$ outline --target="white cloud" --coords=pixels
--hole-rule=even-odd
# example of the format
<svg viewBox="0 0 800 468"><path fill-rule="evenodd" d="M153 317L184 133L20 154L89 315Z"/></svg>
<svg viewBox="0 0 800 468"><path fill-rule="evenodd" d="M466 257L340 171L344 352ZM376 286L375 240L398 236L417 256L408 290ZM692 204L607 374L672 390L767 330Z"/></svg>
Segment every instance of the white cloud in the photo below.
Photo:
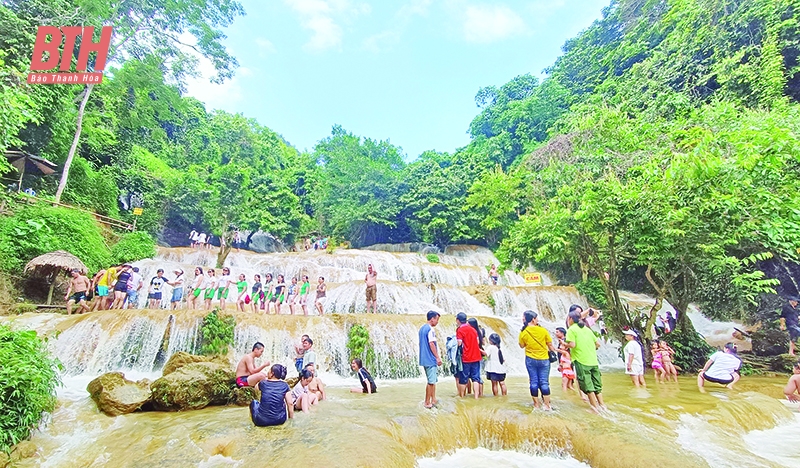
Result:
<svg viewBox="0 0 800 468"><path fill-rule="evenodd" d="M283 0L285 4L294 10L300 17L303 28L311 31L312 35L305 45L306 49L313 52L320 52L332 49L340 49L343 41L343 30L339 23L360 15L365 15L371 13L371 6L366 3L354 3L349 0Z"/></svg>
<svg viewBox="0 0 800 468"><path fill-rule="evenodd" d="M192 96L205 103L207 110L220 109L234 112L232 105L241 102L244 97L243 87L240 81L240 77L253 76L252 70L241 66L237 69L235 75L220 84L213 83L209 80L217 74L212 62L203 57L199 57L197 72L197 76L187 79L186 85L187 95Z"/></svg>
<svg viewBox="0 0 800 468"><path fill-rule="evenodd" d="M427 16L432 0L411 0L400 7L400 8L394 16L392 27L365 39L362 44L365 49L373 52L378 53L388 45L399 42L400 38L414 16Z"/></svg>
<svg viewBox="0 0 800 468"><path fill-rule="evenodd" d="M466 7L464 14L463 33L466 41L476 43L489 43L499 41L515 35L525 33L527 29L524 20L509 7L502 5L471 5Z"/></svg>
<svg viewBox="0 0 800 468"><path fill-rule="evenodd" d="M259 48L259 52L262 56L265 55L271 54L276 52L276 48L272 42L265 38L259 38L261 37L255 39L255 43Z"/></svg>

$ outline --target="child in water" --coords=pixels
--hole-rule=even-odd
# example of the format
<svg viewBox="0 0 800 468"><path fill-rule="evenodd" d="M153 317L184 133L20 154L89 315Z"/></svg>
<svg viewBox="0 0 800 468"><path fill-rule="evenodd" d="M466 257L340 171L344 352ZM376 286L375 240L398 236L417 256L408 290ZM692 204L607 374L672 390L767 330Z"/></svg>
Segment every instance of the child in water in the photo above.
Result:
<svg viewBox="0 0 800 468"><path fill-rule="evenodd" d="M498 334L494 333L489 336L490 345L487 347L486 354L488 361L486 365L486 378L491 381L492 387L492 392L494 396L498 396L498 386L503 396L507 396L507 390L505 382L506 372L505 360L502 352L500 348L501 344L501 340Z"/></svg>
<svg viewBox="0 0 800 468"><path fill-rule="evenodd" d="M301 410L305 413L309 413L309 407L318 403L318 397L314 392L310 392L308 387L313 377L313 371L306 369L300 370L300 379L292 391L293 404L295 409Z"/></svg>
<svg viewBox="0 0 800 468"><path fill-rule="evenodd" d="M254 425L263 427L268 426L275 426L284 424L288 418L293 418L294 412L292 394L290 387L284 380L287 374L286 368L279 364L274 364L267 375L267 379L262 380L258 383L258 387L261 393L260 401L253 400L250 404L250 411L251 419Z"/></svg>
<svg viewBox="0 0 800 468"><path fill-rule="evenodd" d="M662 383L666 382L666 371L664 368L662 360L662 353L660 349L658 340L655 340L651 345L652 362L651 366L654 370L656 382L658 383Z"/></svg>
<svg viewBox="0 0 800 468"><path fill-rule="evenodd" d="M556 328L556 335L559 344L557 350L559 354L559 364L558 369L562 375L562 390L574 390L574 381L576 376L572 366L571 355L569 350L566 345L565 339L566 335L566 330L562 327Z"/></svg>
<svg viewBox="0 0 800 468"><path fill-rule="evenodd" d="M352 370L356 372L358 376L362 386L361 388L351 388L351 393L364 393L368 394L372 393L376 393L376 386L373 378L369 372L363 366L362 359L356 358L351 363Z"/></svg>

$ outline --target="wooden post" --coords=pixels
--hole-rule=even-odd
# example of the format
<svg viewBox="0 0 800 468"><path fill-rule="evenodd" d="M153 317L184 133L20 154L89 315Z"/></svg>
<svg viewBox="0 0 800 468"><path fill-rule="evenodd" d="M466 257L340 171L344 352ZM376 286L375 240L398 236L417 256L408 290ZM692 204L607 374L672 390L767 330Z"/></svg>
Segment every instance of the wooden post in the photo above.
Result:
<svg viewBox="0 0 800 468"><path fill-rule="evenodd" d="M58 274L57 272L52 275L51 280L51 284L49 290L47 301L47 305L51 305L52 303L52 298L56 279L57 279Z"/></svg>

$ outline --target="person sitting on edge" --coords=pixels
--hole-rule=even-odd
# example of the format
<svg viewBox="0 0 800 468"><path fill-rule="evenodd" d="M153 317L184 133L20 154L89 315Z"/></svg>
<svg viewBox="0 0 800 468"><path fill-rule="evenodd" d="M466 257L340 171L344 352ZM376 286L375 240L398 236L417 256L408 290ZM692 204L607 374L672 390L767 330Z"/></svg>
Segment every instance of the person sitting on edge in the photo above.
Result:
<svg viewBox="0 0 800 468"><path fill-rule="evenodd" d="M254 387L260 381L268 377L262 370L270 365L269 359L260 366L256 367L255 363L255 359L261 357L264 351L264 345L260 342L256 342L253 346L252 351L244 356L237 365L236 372L236 384L238 388L247 387Z"/></svg>
<svg viewBox="0 0 800 468"><path fill-rule="evenodd" d="M309 364L305 369L313 373L313 379L309 382L308 387L309 392L316 394L318 401L326 400L325 386L321 379L318 376L313 364Z"/></svg>
<svg viewBox="0 0 800 468"><path fill-rule="evenodd" d="M313 344L313 340L307 336L303 336L302 343L304 351L303 355L302 368L305 368L313 363L315 371L317 369L316 358L316 353L312 350Z"/></svg>
<svg viewBox="0 0 800 468"><path fill-rule="evenodd" d="M698 387L701 392L705 392L704 385L704 381L707 381L724 385L731 390L740 377L739 373L742 363L736 354L736 348L734 344L729 342L725 344L724 351L718 351L713 354L706 363L704 367L698 374L697 383Z"/></svg>
<svg viewBox="0 0 800 468"><path fill-rule="evenodd" d="M301 336L301 341L298 345L294 345L295 355L295 368L299 373L303 368L303 364L305 349L304 341L310 337L305 334Z"/></svg>
<svg viewBox="0 0 800 468"><path fill-rule="evenodd" d="M800 361L796 361L793 366L793 375L789 379L785 388L784 389L784 393L788 400L792 402L800 402Z"/></svg>
<svg viewBox="0 0 800 468"><path fill-rule="evenodd" d="M287 418L293 418L294 414L294 408L292 402L291 390L289 386L284 380L287 374L286 368L279 364L275 364L268 372L266 378L258 383L258 388L261 393L260 401L253 400L250 404L250 411L251 419L255 426L261 427L282 425L286 422Z"/></svg>
<svg viewBox="0 0 800 468"><path fill-rule="evenodd" d="M351 393L366 393L364 394L376 393L377 389L373 378L369 372L363 366L362 359L356 358L352 360L351 365L352 370L356 372L360 380L362 387L360 388L351 388Z"/></svg>
<svg viewBox="0 0 800 468"><path fill-rule="evenodd" d="M301 410L305 413L309 413L309 407L317 404L318 398L316 394L309 391L308 387L313 377L313 372L304 368L300 373L300 378L292 391L293 404L295 409Z"/></svg>

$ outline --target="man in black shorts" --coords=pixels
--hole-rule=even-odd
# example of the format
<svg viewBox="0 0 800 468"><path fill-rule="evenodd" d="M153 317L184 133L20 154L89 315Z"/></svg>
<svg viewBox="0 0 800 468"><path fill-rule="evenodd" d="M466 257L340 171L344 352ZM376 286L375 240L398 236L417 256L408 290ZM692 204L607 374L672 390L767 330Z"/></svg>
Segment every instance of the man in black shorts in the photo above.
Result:
<svg viewBox="0 0 800 468"><path fill-rule="evenodd" d="M65 297L68 316L72 313L72 307L75 303L79 305L79 313L87 312L90 309L86 302L86 295L90 287L91 282L80 270L74 269L71 272L72 279Z"/></svg>
<svg viewBox="0 0 800 468"><path fill-rule="evenodd" d="M800 301L797 297L789 297L786 304L783 307L780 316L780 329L788 331L789 335L789 355L795 355L795 343L800 337L800 310L797 305Z"/></svg>

